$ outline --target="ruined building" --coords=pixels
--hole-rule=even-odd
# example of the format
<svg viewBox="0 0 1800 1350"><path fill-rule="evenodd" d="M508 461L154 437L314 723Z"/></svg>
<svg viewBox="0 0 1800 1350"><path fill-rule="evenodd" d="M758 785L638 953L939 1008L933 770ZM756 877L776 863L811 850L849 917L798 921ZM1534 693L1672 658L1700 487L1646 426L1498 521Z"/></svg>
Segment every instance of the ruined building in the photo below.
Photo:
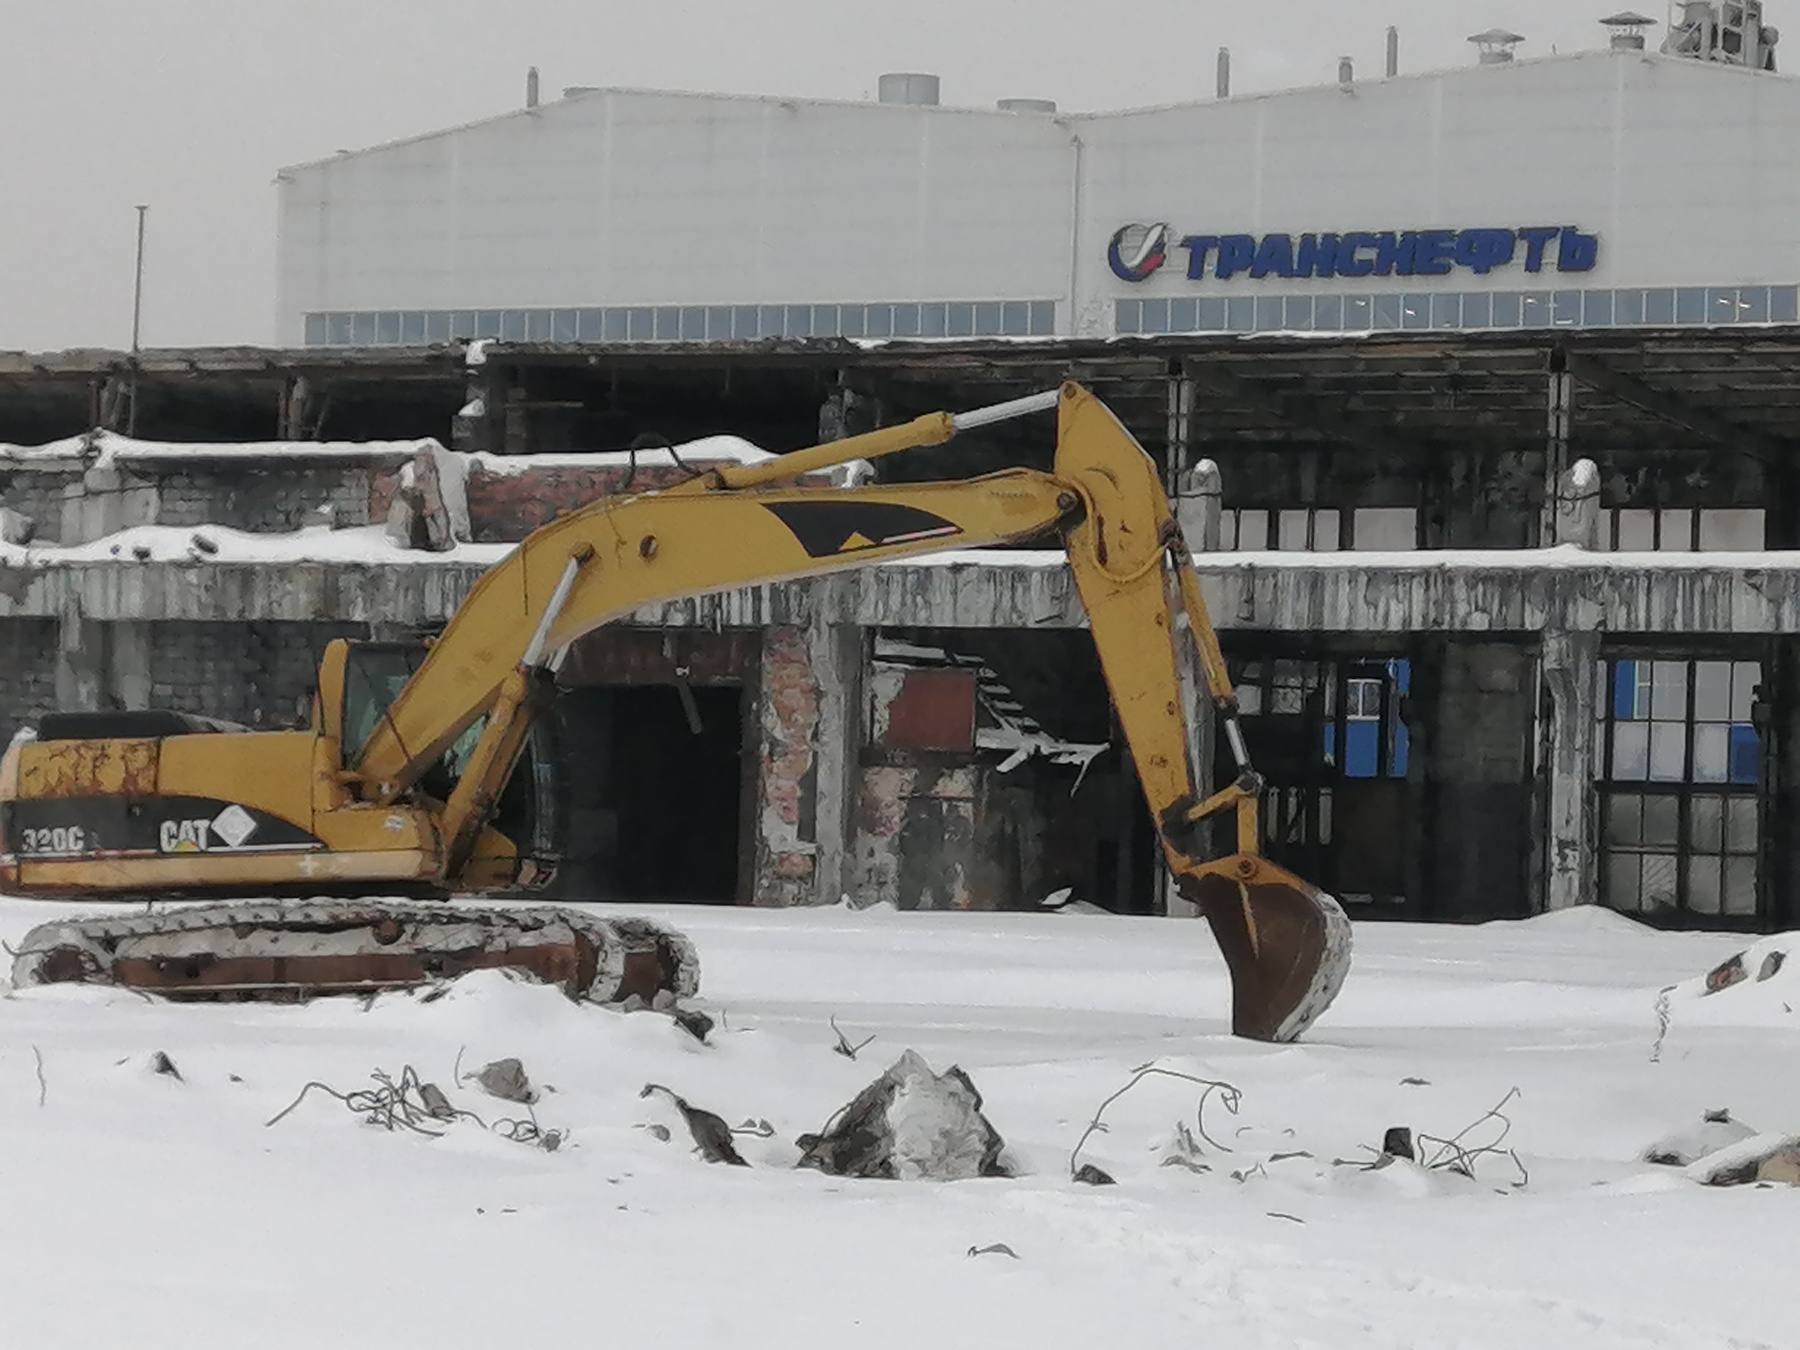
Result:
<svg viewBox="0 0 1800 1350"><path fill-rule="evenodd" d="M1682 5L1659 52L1643 15L1614 15L1604 50L1536 59L1497 29L1468 67L1137 111L1073 116L1031 99L983 110L942 106L929 76L889 77L865 104L583 89L483 123L284 171L276 350L0 355L0 709L13 724L44 708L166 704L265 726L297 717L328 638L428 634L507 543L560 510L718 458L792 448L942 408L967 408L1082 379L1130 424L1177 492L1265 775L1267 851L1366 914L1470 920L1598 901L1660 922L1760 926L1800 917L1800 497L1799 83L1779 73L1760 5ZM571 895L785 904L887 899L904 906L1027 907L1058 890L1127 913L1167 906L1152 839L1069 581L1053 554L1025 548L923 561L663 606L586 641L565 666L557 716ZM880 477L953 477L1050 460L1050 425L1037 418L878 465ZM686 450L626 452L643 435Z"/></svg>

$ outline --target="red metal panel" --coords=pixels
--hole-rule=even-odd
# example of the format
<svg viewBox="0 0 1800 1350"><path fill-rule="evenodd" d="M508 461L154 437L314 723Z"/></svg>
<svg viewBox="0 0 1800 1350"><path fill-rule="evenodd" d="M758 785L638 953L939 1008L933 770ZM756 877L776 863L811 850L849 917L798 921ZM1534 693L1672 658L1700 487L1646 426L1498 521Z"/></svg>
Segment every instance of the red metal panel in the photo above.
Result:
<svg viewBox="0 0 1800 1350"><path fill-rule="evenodd" d="M887 749L972 753L975 747L976 679L972 672L956 670L921 670L906 672L900 692L890 705L887 732L881 744Z"/></svg>

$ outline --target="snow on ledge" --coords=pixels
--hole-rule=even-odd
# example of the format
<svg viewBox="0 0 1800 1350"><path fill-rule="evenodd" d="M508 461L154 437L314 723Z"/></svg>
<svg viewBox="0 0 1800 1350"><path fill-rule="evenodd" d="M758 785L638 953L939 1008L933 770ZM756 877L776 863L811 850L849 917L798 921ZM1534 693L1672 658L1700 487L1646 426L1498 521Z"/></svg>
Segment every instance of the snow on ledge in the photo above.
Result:
<svg viewBox="0 0 1800 1350"><path fill-rule="evenodd" d="M0 565L18 567L90 562L149 563L285 563L308 562L378 564L454 563L492 566L507 556L517 545L460 543L444 553L405 549L392 542L381 525L336 529L320 525L285 533L247 532L219 526L180 527L162 526L134 527L86 544L71 546L0 545Z"/></svg>
<svg viewBox="0 0 1800 1350"><path fill-rule="evenodd" d="M430 438L406 441L283 441L228 443L193 443L138 440L111 432L101 431L30 446L0 443L0 465L13 469L82 470L107 467L115 463L213 462L270 459L330 459L357 462L399 462L430 449L443 449L438 441Z"/></svg>

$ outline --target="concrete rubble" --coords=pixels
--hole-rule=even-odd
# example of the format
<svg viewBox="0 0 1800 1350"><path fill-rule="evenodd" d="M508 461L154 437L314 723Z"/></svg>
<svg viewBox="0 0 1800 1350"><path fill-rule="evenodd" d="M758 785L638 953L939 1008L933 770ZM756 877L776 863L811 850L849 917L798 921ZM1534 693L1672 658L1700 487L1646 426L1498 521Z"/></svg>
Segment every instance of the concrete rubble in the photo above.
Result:
<svg viewBox="0 0 1800 1350"><path fill-rule="evenodd" d="M1012 1172L1002 1159L1004 1141L982 1112L983 1099L968 1075L956 1065L939 1076L919 1053L909 1049L879 1077L836 1114L821 1133L800 1136L802 1155L799 1165L846 1177L910 1180L958 1180L1011 1176Z"/></svg>

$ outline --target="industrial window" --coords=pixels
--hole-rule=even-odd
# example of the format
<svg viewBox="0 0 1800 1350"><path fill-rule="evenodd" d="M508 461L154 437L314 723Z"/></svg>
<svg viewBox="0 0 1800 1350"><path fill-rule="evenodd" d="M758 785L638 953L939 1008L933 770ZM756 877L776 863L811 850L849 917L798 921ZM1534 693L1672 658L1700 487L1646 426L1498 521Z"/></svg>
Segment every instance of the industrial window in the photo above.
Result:
<svg viewBox="0 0 1800 1350"><path fill-rule="evenodd" d="M1372 302L1372 327L1379 329L1392 329L1400 327L1401 319L1401 297L1397 295L1375 295Z"/></svg>
<svg viewBox="0 0 1800 1350"><path fill-rule="evenodd" d="M1259 296L1254 298L1255 328L1259 331L1280 331L1285 317L1285 306L1280 296Z"/></svg>
<svg viewBox="0 0 1800 1350"><path fill-rule="evenodd" d="M1738 294L1738 321L1745 323L1768 323L1770 308L1770 288L1765 287L1742 288Z"/></svg>
<svg viewBox="0 0 1800 1350"><path fill-rule="evenodd" d="M894 334L894 307L886 305L867 306L866 336L870 338L887 338Z"/></svg>
<svg viewBox="0 0 1800 1350"><path fill-rule="evenodd" d="M1002 304L1001 333L1007 336L1022 336L1029 335L1031 328L1031 307L1028 302L1010 301Z"/></svg>
<svg viewBox="0 0 1800 1350"><path fill-rule="evenodd" d="M1759 508L1673 508L1651 509L1623 508L1603 513L1600 546L1603 550L1624 552L1761 551L1765 546L1766 512Z"/></svg>
<svg viewBox="0 0 1800 1350"><path fill-rule="evenodd" d="M1551 326L1553 315L1549 293L1534 292L1521 295L1521 313L1520 326L1527 329L1542 328Z"/></svg>
<svg viewBox="0 0 1800 1350"><path fill-rule="evenodd" d="M1645 291L1645 321L1647 325L1656 326L1673 325L1676 316L1675 295L1674 290L1667 288L1652 288Z"/></svg>
<svg viewBox="0 0 1800 1350"><path fill-rule="evenodd" d="M1757 914L1757 865L1762 747L1753 716L1762 667L1756 661L1628 658L1601 662L1598 754L1602 813L1601 888L1607 904L1628 913L1671 913L1750 919Z"/></svg>
<svg viewBox="0 0 1800 1350"><path fill-rule="evenodd" d="M947 336L948 328L947 308L944 304L932 303L920 305L920 321L919 336L926 338L941 338Z"/></svg>
<svg viewBox="0 0 1800 1350"><path fill-rule="evenodd" d="M1228 508L1221 512L1221 547L1226 551L1298 551L1331 552L1340 549L1340 513L1334 508L1294 508L1275 510L1256 508Z"/></svg>
<svg viewBox="0 0 1800 1350"><path fill-rule="evenodd" d="M654 337L657 342L672 342L680 339L681 310L670 307L659 307L654 310Z"/></svg>
<svg viewBox="0 0 1800 1350"><path fill-rule="evenodd" d="M867 320L870 307L858 305L844 305L840 311L840 336L851 339L859 339L867 336Z"/></svg>
<svg viewBox="0 0 1800 1350"><path fill-rule="evenodd" d="M1373 326L1373 309L1371 297L1365 296L1353 296L1345 299L1344 327L1346 331L1359 332L1370 330Z"/></svg>
<svg viewBox="0 0 1800 1350"><path fill-rule="evenodd" d="M1163 334L1171 331L1170 302L1166 300L1148 300L1141 303L1141 314L1137 331L1146 334Z"/></svg>
<svg viewBox="0 0 1800 1350"><path fill-rule="evenodd" d="M841 326L840 305L814 305L812 309L812 321L811 336L818 338L828 338L841 336Z"/></svg>
<svg viewBox="0 0 1800 1350"><path fill-rule="evenodd" d="M980 336L998 336L1004 333L1003 307L996 303L980 303L974 306L974 332Z"/></svg>
<svg viewBox="0 0 1800 1350"><path fill-rule="evenodd" d="M707 337L707 313L704 307L691 306L680 309L678 323L678 337L684 341L704 341Z"/></svg>
<svg viewBox="0 0 1800 1350"><path fill-rule="evenodd" d="M1792 286L1778 286L1770 288L1770 303L1769 322L1792 324L1800 321L1800 287Z"/></svg>
<svg viewBox="0 0 1800 1350"><path fill-rule="evenodd" d="M1582 293L1580 299L1582 325L1586 327L1610 327L1614 323L1615 299L1613 291L1601 290Z"/></svg>
<svg viewBox="0 0 1800 1350"><path fill-rule="evenodd" d="M1614 325L1619 326L1633 326L1640 325L1644 322L1645 292L1640 289L1623 289L1615 292Z"/></svg>
<svg viewBox="0 0 1800 1350"><path fill-rule="evenodd" d="M1407 329L1423 329L1430 326L1432 296L1414 293L1402 296L1402 326Z"/></svg>
<svg viewBox="0 0 1800 1350"><path fill-rule="evenodd" d="M1464 297L1455 293L1448 293L1431 296L1431 327L1441 329L1458 329L1465 326Z"/></svg>
<svg viewBox="0 0 1800 1350"><path fill-rule="evenodd" d="M1520 325L1523 297L1519 293L1503 292L1494 294L1492 304L1492 326L1499 328L1515 328Z"/></svg>
<svg viewBox="0 0 1800 1350"><path fill-rule="evenodd" d="M1318 296L1315 306L1314 323L1317 329L1323 331L1340 331L1344 326L1344 297L1335 295Z"/></svg>
<svg viewBox="0 0 1800 1350"><path fill-rule="evenodd" d="M1227 304L1223 298L1203 298L1198 305L1199 318L1198 325L1202 332L1221 332L1227 329Z"/></svg>
<svg viewBox="0 0 1800 1350"><path fill-rule="evenodd" d="M1679 325L1702 325L1708 320L1707 291L1702 288L1678 288L1675 293L1675 322Z"/></svg>
<svg viewBox="0 0 1800 1350"><path fill-rule="evenodd" d="M897 338L918 337L921 333L921 319L920 306L913 304L898 304L893 307L893 336Z"/></svg>
<svg viewBox="0 0 1800 1350"><path fill-rule="evenodd" d="M309 346L326 345L328 335L326 314L316 313L305 315L303 342Z"/></svg>
<svg viewBox="0 0 1800 1350"><path fill-rule="evenodd" d="M1056 301L1032 301L1031 306L1031 334L1035 336L1052 336L1056 330Z"/></svg>

